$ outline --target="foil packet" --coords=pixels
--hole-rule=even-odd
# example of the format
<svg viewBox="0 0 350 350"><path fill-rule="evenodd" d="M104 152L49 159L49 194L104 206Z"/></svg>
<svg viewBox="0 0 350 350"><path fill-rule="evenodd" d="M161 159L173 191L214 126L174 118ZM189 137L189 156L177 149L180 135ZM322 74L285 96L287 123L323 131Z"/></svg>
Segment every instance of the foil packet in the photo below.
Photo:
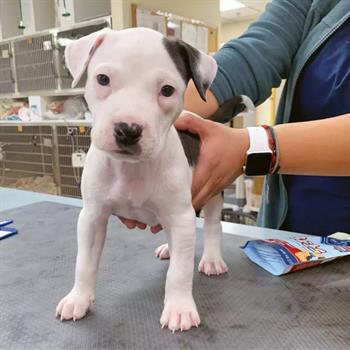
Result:
<svg viewBox="0 0 350 350"><path fill-rule="evenodd" d="M306 235L292 236L286 239L273 239L253 240L247 241L245 245L241 247L248 258L258 265L272 274L278 276L299 270L322 264L338 258L350 255L350 235L345 233L339 232L329 236L314 236Z"/></svg>

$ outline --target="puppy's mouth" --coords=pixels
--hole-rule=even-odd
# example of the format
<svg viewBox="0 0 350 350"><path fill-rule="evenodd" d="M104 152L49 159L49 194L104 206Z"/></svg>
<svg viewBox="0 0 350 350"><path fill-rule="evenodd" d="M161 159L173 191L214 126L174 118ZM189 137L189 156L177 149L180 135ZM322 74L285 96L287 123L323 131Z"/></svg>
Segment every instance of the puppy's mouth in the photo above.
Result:
<svg viewBox="0 0 350 350"><path fill-rule="evenodd" d="M119 149L114 152L118 154L120 155L129 156L133 157L138 156L141 154L141 146L138 144L130 146L117 145L119 146Z"/></svg>
<svg viewBox="0 0 350 350"><path fill-rule="evenodd" d="M124 150L116 150L115 153L123 155L132 155L130 156L134 155L134 153L130 151Z"/></svg>

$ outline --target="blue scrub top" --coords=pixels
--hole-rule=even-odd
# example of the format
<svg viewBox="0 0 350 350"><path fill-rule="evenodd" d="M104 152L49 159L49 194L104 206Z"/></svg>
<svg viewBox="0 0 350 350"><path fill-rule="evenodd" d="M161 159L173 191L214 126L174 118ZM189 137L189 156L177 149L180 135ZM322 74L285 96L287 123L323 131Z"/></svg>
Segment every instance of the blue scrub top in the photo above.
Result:
<svg viewBox="0 0 350 350"><path fill-rule="evenodd" d="M290 122L308 121L327 118L344 114L350 113L350 20L348 20L316 51L303 70L297 83ZM291 176L283 176L288 194L288 213L282 229L304 233L324 236L339 231L350 233L350 177ZM350 149L344 149L344 154L349 153Z"/></svg>

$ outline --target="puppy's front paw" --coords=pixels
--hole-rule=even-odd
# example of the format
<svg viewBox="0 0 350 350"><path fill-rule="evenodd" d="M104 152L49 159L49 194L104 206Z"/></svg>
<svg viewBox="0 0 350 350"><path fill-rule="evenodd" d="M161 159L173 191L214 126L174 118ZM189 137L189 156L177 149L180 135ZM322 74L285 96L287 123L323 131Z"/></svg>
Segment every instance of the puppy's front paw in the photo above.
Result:
<svg viewBox="0 0 350 350"><path fill-rule="evenodd" d="M192 327L197 327L200 323L200 318L194 301L192 296L187 298L178 298L174 299L170 298L166 301L160 320L162 328L166 327L174 333L175 331L179 330L183 331L188 330Z"/></svg>
<svg viewBox="0 0 350 350"><path fill-rule="evenodd" d="M56 310L56 317L60 317L61 321L65 320L69 320L73 319L75 321L81 319L86 315L88 310L90 306L94 301L94 297L91 296L87 293L81 293L72 291L58 303Z"/></svg>
<svg viewBox="0 0 350 350"><path fill-rule="evenodd" d="M155 250L155 256L160 259L162 260L169 259L170 257L170 253L169 249L168 244L164 244L160 246Z"/></svg>
<svg viewBox="0 0 350 350"><path fill-rule="evenodd" d="M228 268L226 264L221 257L213 259L205 258L207 257L202 257L198 267L198 271L203 273L209 276L212 275L219 275L228 272Z"/></svg>

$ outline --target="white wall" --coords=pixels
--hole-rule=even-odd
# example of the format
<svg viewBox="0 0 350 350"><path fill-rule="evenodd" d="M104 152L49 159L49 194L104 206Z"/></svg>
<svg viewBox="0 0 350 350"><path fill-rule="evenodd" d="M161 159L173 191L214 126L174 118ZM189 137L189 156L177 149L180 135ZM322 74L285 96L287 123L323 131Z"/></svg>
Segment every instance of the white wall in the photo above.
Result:
<svg viewBox="0 0 350 350"><path fill-rule="evenodd" d="M122 0L111 0L112 17L114 29L119 29L131 27L131 3L136 4L150 10L159 10L188 18L200 20L211 26L216 27L220 27L220 9L219 0Z"/></svg>
<svg viewBox="0 0 350 350"><path fill-rule="evenodd" d="M252 22L253 21L241 21L237 22L233 22L224 24L221 25L220 30L220 43L224 43L228 41L233 38L235 38L241 35L248 27Z"/></svg>

